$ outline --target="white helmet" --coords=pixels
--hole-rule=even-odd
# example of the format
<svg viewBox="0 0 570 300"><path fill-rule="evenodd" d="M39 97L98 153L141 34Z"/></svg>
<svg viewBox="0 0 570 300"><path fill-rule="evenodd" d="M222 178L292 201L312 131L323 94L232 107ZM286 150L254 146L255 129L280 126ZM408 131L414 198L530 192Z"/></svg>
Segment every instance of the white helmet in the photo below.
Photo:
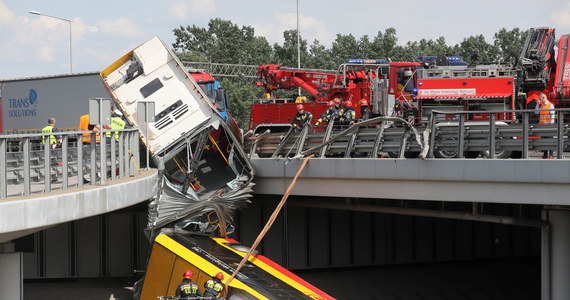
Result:
<svg viewBox="0 0 570 300"><path fill-rule="evenodd" d="M116 109L115 108L114 113L115 115L119 117L122 117L123 115L123 114L120 110Z"/></svg>

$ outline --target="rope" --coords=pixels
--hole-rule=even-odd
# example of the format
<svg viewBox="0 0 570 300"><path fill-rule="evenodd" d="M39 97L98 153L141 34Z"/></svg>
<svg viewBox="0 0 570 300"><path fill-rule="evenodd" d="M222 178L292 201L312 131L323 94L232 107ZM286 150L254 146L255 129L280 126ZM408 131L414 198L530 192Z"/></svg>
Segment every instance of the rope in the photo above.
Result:
<svg viewBox="0 0 570 300"><path fill-rule="evenodd" d="M243 258L233 273L229 278L225 284L225 291L227 295L227 293L230 282L233 280L242 267L243 267L257 247L265 235L269 230L273 224L279 213L282 208L286 202L292 190L296 184L298 178L308 162L310 158L314 157L314 155L310 155L305 157L301 165L293 179L289 185L283 196L281 200L254 242L249 251Z"/></svg>

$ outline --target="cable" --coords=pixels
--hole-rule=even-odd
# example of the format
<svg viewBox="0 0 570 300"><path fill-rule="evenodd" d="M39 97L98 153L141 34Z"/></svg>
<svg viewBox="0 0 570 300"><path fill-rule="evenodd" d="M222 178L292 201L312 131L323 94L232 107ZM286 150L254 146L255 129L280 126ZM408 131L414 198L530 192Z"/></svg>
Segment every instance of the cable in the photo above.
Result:
<svg viewBox="0 0 570 300"><path fill-rule="evenodd" d="M230 283L235 277L241 268L243 267L257 247L265 235L269 230L273 224L279 213L286 202L292 190L296 184L298 178L308 162L308 160L315 156L312 154L306 157L305 157L301 165L293 179L289 185L283 196L281 200L254 242L249 251L243 258L233 273L225 283L225 291L227 296L228 287Z"/></svg>

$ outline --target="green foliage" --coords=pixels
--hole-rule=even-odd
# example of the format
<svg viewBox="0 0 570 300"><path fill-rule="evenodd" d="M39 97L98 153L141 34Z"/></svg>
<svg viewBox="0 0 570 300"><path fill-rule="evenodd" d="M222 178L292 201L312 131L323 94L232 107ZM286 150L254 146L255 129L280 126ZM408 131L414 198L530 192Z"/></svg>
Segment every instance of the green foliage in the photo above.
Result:
<svg viewBox="0 0 570 300"><path fill-rule="evenodd" d="M378 31L375 37L337 34L336 38L329 49L316 39L310 44L300 36L301 67L305 68L334 70L348 58L389 59L396 61L415 61L418 56L442 56L457 55L472 63L508 62L514 65L517 61L528 32L516 28L509 30L502 28L494 35L492 43L488 43L482 35L466 37L461 43L449 46L443 36L436 39L421 39L417 41L409 41L402 45L398 45L397 31L392 27ZM254 28L250 26L239 26L230 21L217 18L210 20L207 28L201 28L194 25L173 29L176 40L172 46L182 60L193 61L205 61L221 63L259 65L266 64L279 64L286 67L297 67L297 30L287 30L283 32L284 43L270 45L265 37L255 36ZM253 85L254 80L239 78L219 78L231 98L230 111L242 128L247 128L250 105L253 100L262 96L262 89Z"/></svg>
<svg viewBox="0 0 570 300"><path fill-rule="evenodd" d="M519 58L520 53L525 41L529 31L522 31L518 28L515 28L509 31L503 27L500 31L494 34L494 45L497 47L498 51L497 59L501 61L511 63L512 65L516 64Z"/></svg>

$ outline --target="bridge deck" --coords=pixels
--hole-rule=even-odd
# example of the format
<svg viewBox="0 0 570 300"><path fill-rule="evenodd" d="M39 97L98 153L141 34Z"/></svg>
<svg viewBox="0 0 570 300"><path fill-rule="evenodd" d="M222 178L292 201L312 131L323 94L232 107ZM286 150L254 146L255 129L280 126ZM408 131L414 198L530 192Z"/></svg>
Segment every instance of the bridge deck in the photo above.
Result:
<svg viewBox="0 0 570 300"><path fill-rule="evenodd" d="M345 158L313 158L309 162L292 193L292 195L362 198L476 202L526 204L565 205L569 204L570 184L570 160L514 159L497 159L491 160L479 159L395 159ZM256 194L282 194L302 162L302 159L265 158L251 159L256 172Z"/></svg>

